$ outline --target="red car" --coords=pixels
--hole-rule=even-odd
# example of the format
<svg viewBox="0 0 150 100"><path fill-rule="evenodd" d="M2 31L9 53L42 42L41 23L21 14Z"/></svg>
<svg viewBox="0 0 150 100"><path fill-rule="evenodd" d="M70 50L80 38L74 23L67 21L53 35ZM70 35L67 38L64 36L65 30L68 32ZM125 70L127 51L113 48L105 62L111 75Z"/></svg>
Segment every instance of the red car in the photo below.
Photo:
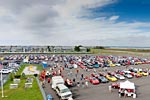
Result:
<svg viewBox="0 0 150 100"><path fill-rule="evenodd" d="M100 75L97 73L93 73L95 72L91 73L92 78L93 77L97 77L96 78Z"/></svg>
<svg viewBox="0 0 150 100"><path fill-rule="evenodd" d="M131 74L134 78L134 75L137 79L138 78L142 77L142 75L137 73L131 72Z"/></svg>
<svg viewBox="0 0 150 100"><path fill-rule="evenodd" d="M87 67L81 64L80 66L83 70L84 69Z"/></svg>
<svg viewBox="0 0 150 100"><path fill-rule="evenodd" d="M99 72L99 75L102 76L106 77L107 73L103 72Z"/></svg>
<svg viewBox="0 0 150 100"><path fill-rule="evenodd" d="M100 84L100 82L97 78L93 77L90 77L89 80L91 84L95 85Z"/></svg>
<svg viewBox="0 0 150 100"><path fill-rule="evenodd" d="M121 88L120 87L120 83L118 81L117 83L113 83L111 84L112 88L117 89Z"/></svg>

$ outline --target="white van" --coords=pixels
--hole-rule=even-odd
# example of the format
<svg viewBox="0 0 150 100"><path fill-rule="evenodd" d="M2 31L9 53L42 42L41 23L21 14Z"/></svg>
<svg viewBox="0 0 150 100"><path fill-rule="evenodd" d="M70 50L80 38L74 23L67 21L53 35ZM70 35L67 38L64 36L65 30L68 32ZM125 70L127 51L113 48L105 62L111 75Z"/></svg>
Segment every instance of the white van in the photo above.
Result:
<svg viewBox="0 0 150 100"><path fill-rule="evenodd" d="M58 84L56 87L56 91L58 96L63 100L66 100L67 98L67 100L71 98L72 98L72 94L68 87L63 84Z"/></svg>
<svg viewBox="0 0 150 100"><path fill-rule="evenodd" d="M56 86L59 84L64 84L64 78L63 80L62 76L56 76L52 77L52 89L56 90Z"/></svg>

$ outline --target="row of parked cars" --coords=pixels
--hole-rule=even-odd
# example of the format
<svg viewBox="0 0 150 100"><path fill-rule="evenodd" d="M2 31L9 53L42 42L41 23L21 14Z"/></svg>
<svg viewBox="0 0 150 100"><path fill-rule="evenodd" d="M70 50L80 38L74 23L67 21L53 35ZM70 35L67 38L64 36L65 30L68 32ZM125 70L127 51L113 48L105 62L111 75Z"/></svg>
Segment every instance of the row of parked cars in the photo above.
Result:
<svg viewBox="0 0 150 100"><path fill-rule="evenodd" d="M140 69L136 68L131 68L128 70L117 70L114 72L95 72L91 73L89 80L89 82L95 85L101 83L108 83L109 81L114 82L116 82L118 80L124 80L127 79L125 78L130 79L134 77L139 78L143 76L147 76L150 75L149 71L148 70L144 70L139 68Z"/></svg>
<svg viewBox="0 0 150 100"><path fill-rule="evenodd" d="M131 65L146 64L150 64L150 61L149 61L146 59L138 57L122 56L115 56L109 55L111 56L103 56L87 55L78 55L80 56L74 55L76 56L72 55L51 55L35 54L31 54L29 55L11 55L1 56L0 59L3 60L9 60L24 61L22 60L27 59L31 63L40 64L41 61L53 61L57 63L58 62L69 62L71 64L78 64L76 63L81 62L89 68L91 68L96 67L94 68L103 67L109 67L122 66Z"/></svg>
<svg viewBox="0 0 150 100"><path fill-rule="evenodd" d="M0 71L0 73L7 74L14 72L14 73L18 71L19 70L21 66L19 64L15 63L8 63L8 65L6 66L0 65L3 67Z"/></svg>

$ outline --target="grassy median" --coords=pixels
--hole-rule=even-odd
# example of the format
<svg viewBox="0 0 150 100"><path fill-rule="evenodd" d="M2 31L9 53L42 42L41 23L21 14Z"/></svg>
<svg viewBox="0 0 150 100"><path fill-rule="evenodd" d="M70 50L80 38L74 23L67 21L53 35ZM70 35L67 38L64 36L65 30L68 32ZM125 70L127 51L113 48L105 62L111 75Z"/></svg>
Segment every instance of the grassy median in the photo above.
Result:
<svg viewBox="0 0 150 100"><path fill-rule="evenodd" d="M0 95L0 100L43 100L43 98L39 88L36 80L35 77L30 75L31 76L25 76L28 77L32 77L33 79L32 88L26 88L25 90L25 84L26 80L25 78L21 78L21 82L18 84L18 88L16 89L9 89L9 85L13 83L13 81L11 81L11 77L4 86L4 96L6 97L2 98ZM17 74L21 74L23 70L25 67L31 65L29 64L23 64L21 68L17 73ZM36 66L39 67L43 67L40 65ZM41 69L43 68L39 68L37 69ZM0 89L0 93L1 95L1 91Z"/></svg>

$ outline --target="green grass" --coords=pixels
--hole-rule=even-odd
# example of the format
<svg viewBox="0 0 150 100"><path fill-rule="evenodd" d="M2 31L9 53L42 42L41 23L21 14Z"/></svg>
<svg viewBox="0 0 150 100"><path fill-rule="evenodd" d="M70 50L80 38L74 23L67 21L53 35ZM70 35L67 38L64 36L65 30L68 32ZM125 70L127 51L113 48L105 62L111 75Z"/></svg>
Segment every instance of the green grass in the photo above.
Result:
<svg viewBox="0 0 150 100"><path fill-rule="evenodd" d="M148 51L146 52L147 51L141 52L143 51L138 52L138 49L136 53L135 50L130 50L129 49L127 50L122 49L124 50L121 49L91 49L91 53L95 54L108 55L127 55L140 56L149 56L149 52Z"/></svg>
<svg viewBox="0 0 150 100"><path fill-rule="evenodd" d="M0 96L0 100L43 100L43 98L37 83L36 79L32 76L31 75L29 76L26 77L33 77L34 80L32 84L32 88L25 89L24 87L25 85L26 79L21 78L21 82L19 83L19 87L16 89L9 89L9 85L13 83L14 82L9 79L4 86L4 96L8 96L3 98ZM30 66L31 64L24 64L20 65L22 66L18 72L17 73L17 74L21 74L23 70L26 66ZM32 64L34 66L38 66L37 67L38 70L42 70L43 69L41 65ZM1 91L0 89L0 93L1 95Z"/></svg>
<svg viewBox="0 0 150 100"><path fill-rule="evenodd" d="M19 87L16 89L9 89L9 84L13 83L13 82L9 80L7 83L7 84L4 85L4 96L8 96L3 98L0 97L0 100L43 100L43 98L38 86L38 85L35 78L34 79L34 80L32 84L32 88L25 89L24 87L26 79L25 81L25 79L21 79L21 83L19 83ZM0 92L1 94L1 90Z"/></svg>

